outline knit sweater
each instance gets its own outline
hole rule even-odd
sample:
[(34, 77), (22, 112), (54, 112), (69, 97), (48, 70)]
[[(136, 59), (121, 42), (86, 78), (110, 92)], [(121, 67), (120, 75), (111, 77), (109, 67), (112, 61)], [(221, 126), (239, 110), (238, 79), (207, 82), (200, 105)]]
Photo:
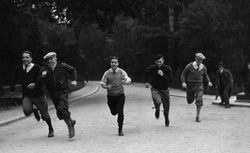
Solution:
[(184, 69), (181, 74), (181, 82), (184, 83), (182, 82), (189, 83), (196, 83), (203, 84), (204, 82), (204, 80), (208, 82), (210, 82), (210, 80), (207, 73), (207, 70), (204, 64), (202, 64), (200, 69), (196, 69), (194, 66), (193, 62), (192, 62), (188, 64), (187, 65)]
[(112, 69), (107, 70), (104, 74), (101, 80), (101, 84), (111, 85), (111, 89), (106, 91), (109, 96), (117, 96), (123, 94), (124, 94), (124, 89), (122, 81), (123, 83), (123, 81), (128, 82), (132, 81), (131, 80), (128, 76), (126, 72), (122, 69), (121, 68), (117, 68), (116, 72), (114, 73)]
[[(173, 79), (172, 74), (172, 70), (170, 66), (164, 64), (160, 67), (158, 67), (154, 64), (148, 67), (145, 72), (145, 82), (146, 82), (150, 83), (153, 88), (163, 90), (168, 88), (170, 83), (171, 83)], [(157, 71), (159, 70), (162, 70), (163, 72), (163, 76), (160, 76)]]
[(22, 93), (24, 97), (36, 98), (37, 97), (43, 95), (43, 91), (40, 86), (39, 86), (36, 84), (35, 89), (28, 89), (27, 86), (28, 85), (31, 83), (36, 83), (38, 76), (39, 76), (40, 66), (35, 64), (34, 65), (30, 70), (29, 72), (25, 72), (24, 68), (23, 70), (23, 65), (18, 65), (15, 70), (10, 87), (10, 91), (12, 92), (14, 91), (14, 87), (16, 83), (20, 83), (22, 86)]
[(43, 66), (41, 69), (40, 73), (42, 73), (44, 71), (48, 72), (47, 73), (46, 77), (44, 78), (40, 76), (38, 80), (39, 80), (39, 83), (45, 83), (46, 86), (50, 93), (53, 92), (59, 91), (63, 91), (67, 92), (69, 91), (68, 84), (68, 80), (77, 80), (77, 72), (75, 68), (74, 67), (67, 64), (59, 61), (56, 65), (53, 71), (52, 68), (51, 68), (47, 66)]

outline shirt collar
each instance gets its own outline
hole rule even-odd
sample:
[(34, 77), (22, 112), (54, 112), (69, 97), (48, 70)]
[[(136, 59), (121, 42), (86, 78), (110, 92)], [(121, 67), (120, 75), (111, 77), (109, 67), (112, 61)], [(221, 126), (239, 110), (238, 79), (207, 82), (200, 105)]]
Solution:
[[(196, 70), (198, 67), (198, 65), (196, 61), (195, 60), (192, 64), (192, 65)], [(201, 63), (199, 66), (199, 71), (205, 66)]]
[[(27, 65), (26, 72), (29, 72), (34, 65), (34, 63), (31, 63)], [(25, 65), (23, 63), (23, 70), (25, 70)]]
[[(120, 68), (116, 68), (115, 70), (115, 74), (116, 73), (118, 72)], [(111, 67), (109, 70), (111, 72), (113, 72), (114, 71)]]

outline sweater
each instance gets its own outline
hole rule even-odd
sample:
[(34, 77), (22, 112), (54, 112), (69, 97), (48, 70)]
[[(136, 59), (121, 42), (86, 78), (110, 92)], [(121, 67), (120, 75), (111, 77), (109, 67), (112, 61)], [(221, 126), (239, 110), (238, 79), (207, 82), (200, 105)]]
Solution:
[[(146, 82), (150, 83), (152, 87), (156, 89), (163, 90), (168, 89), (169, 86), (173, 79), (172, 74), (172, 70), (170, 66), (164, 64), (160, 67), (158, 67), (154, 64), (152, 65), (150, 65), (145, 71), (145, 82)], [(159, 75), (157, 71), (159, 70), (162, 70), (164, 75), (162, 76)]]
[(131, 80), (128, 76), (126, 72), (122, 69), (121, 68), (117, 68), (115, 72), (115, 74), (112, 69), (107, 70), (104, 74), (101, 80), (101, 84), (111, 85), (111, 90), (107, 90), (107, 94), (110, 96), (117, 96), (123, 94), (124, 94), (124, 89), (122, 81), (123, 83), (123, 81), (128, 82), (132, 81)]
[(46, 86), (50, 93), (58, 91), (63, 91), (68, 92), (69, 88), (68, 87), (68, 80), (77, 80), (77, 72), (75, 68), (74, 67), (62, 62), (58, 62), (55, 67), (53, 71), (52, 68), (51, 68), (47, 66), (43, 66), (41, 69), (40, 73), (42, 73), (44, 71), (48, 72), (47, 73), (46, 77), (44, 78), (40, 76), (39, 79), (39, 83), (45, 83)]
[(182, 82), (189, 83), (194, 83), (203, 84), (204, 82), (204, 80), (208, 82), (210, 82), (210, 80), (208, 76), (206, 67), (203, 63), (200, 69), (195, 69), (194, 65), (193, 67), (193, 62), (192, 62), (188, 64), (187, 64), (183, 71), (182, 70), (181, 77), (181, 82), (184, 83)]
[[(41, 87), (42, 86), (37, 85), (37, 79), (39, 75), (40, 67), (39, 65), (35, 64), (34, 65), (30, 70), (29, 72), (25, 72), (24, 68), (23, 70), (23, 65), (20, 65), (16, 66), (16, 68), (12, 78), (12, 81), (10, 85), (10, 91), (13, 92), (16, 83), (20, 83), (22, 87), (22, 93), (24, 97), (36, 98), (37, 97), (43, 95), (43, 91)], [(35, 89), (28, 89), (27, 87), (30, 83), (34, 83), (36, 84)]]

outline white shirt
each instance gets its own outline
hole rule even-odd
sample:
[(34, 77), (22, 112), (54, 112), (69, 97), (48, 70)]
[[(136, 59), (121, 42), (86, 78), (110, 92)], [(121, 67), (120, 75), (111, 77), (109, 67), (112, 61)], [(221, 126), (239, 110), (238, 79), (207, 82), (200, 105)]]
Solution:
[[(198, 64), (195, 60), (192, 64), (192, 66), (196, 69), (198, 69)], [(201, 63), (199, 66), (199, 71), (205, 66)]]
[[(34, 63), (30, 63), (27, 67), (26, 69), (26, 73), (27, 73), (31, 70), (34, 65)], [(25, 65), (23, 65), (23, 70), (25, 70)]]

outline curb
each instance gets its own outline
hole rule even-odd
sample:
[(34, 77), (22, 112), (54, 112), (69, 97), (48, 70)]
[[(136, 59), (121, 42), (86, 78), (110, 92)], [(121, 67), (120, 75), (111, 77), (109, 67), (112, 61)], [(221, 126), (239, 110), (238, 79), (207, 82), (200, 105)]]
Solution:
[[(69, 104), (74, 103), (76, 101), (80, 99), (86, 98), (93, 95), (93, 94), (97, 93), (100, 89), (99, 85), (98, 87), (97, 85), (95, 88), (95, 90), (94, 90), (89, 93), (88, 94), (77, 97), (74, 98), (69, 100), (69, 102), (68, 100)], [(31, 116), (22, 116), (18, 117), (5, 121), (0, 122), (0, 127), (5, 126), (20, 120), (25, 119), (34, 115), (29, 115)], [(55, 109), (54, 105), (52, 104), (51, 104), (48, 109), (48, 111)]]

